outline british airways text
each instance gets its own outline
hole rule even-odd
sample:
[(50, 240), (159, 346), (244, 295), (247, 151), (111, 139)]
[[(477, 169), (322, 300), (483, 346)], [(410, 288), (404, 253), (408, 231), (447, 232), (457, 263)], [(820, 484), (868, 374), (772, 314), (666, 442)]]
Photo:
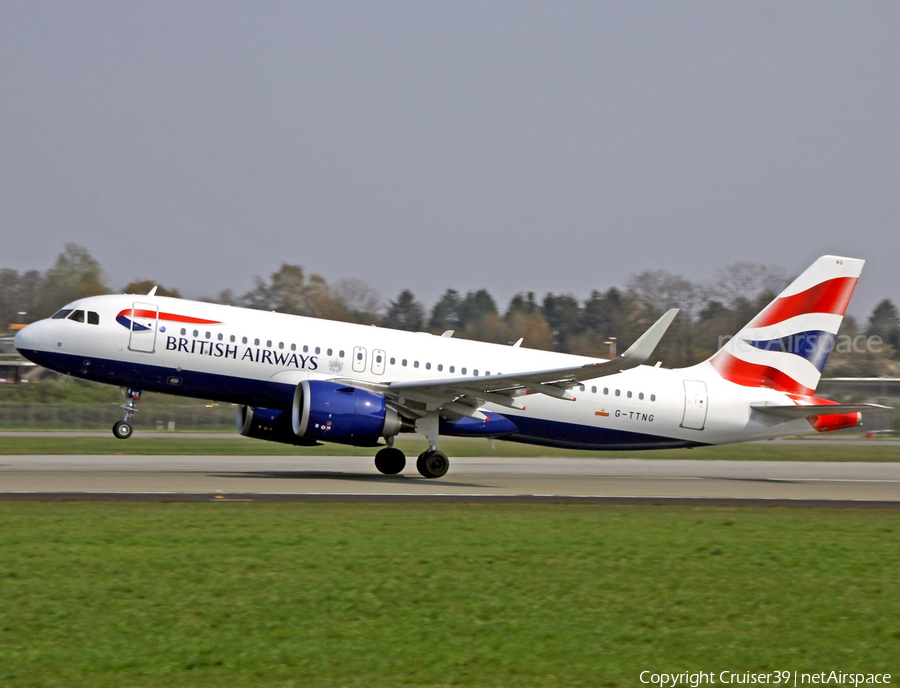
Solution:
[(249, 360), (253, 362), (308, 370), (313, 371), (318, 369), (317, 357), (313, 355), (304, 356), (300, 354), (283, 352), (260, 347), (246, 346), (241, 354), (238, 346), (223, 343), (197, 339), (189, 339), (182, 337), (168, 336), (166, 342), (166, 349), (185, 353), (237, 360)]

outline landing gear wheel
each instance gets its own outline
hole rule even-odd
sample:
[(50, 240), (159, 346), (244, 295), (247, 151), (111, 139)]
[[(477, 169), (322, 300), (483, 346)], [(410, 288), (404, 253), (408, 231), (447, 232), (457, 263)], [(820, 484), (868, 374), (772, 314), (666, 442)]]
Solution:
[(402, 451), (393, 447), (385, 447), (378, 452), (375, 457), (375, 467), (382, 473), (388, 475), (395, 475), (401, 472), (405, 468), (406, 462), (406, 457)]
[(417, 469), (422, 476), (430, 479), (442, 477), (446, 474), (449, 468), (449, 459), (444, 453), (437, 450), (429, 450), (421, 453), (417, 460)]
[(118, 421), (112, 426), (112, 431), (115, 437), (119, 439), (127, 439), (131, 437), (133, 433), (133, 429), (131, 425), (124, 421)]

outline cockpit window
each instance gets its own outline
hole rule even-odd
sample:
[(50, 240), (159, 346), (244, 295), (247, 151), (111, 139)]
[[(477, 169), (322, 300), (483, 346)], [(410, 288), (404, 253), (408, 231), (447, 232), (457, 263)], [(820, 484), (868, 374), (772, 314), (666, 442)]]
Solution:
[(81, 322), (81, 323), (85, 322), (85, 311), (81, 310), (75, 310), (68, 318), (76, 322)]
[(88, 312), (87, 317), (88, 323), (94, 325), (99, 325), (100, 320), (99, 318), (99, 314), (95, 312)]
[(72, 309), (62, 309), (53, 315), (51, 319), (64, 319), (68, 317), (73, 311)]

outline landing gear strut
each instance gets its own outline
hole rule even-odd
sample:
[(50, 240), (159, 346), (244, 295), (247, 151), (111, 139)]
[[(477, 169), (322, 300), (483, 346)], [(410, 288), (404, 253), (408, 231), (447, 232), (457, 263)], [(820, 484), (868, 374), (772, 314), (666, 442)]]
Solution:
[(417, 463), (417, 469), (422, 476), (430, 479), (442, 477), (446, 474), (449, 468), (449, 459), (446, 454), (436, 449), (439, 439), (439, 415), (435, 412), (418, 419), (416, 423), (416, 430), (427, 438), (429, 442), (429, 449), (418, 456)]
[(133, 427), (129, 422), (132, 416), (138, 411), (137, 404), (140, 400), (141, 396), (141, 391), (137, 389), (127, 388), (123, 388), (123, 393), (127, 400), (127, 403), (121, 405), (121, 408), (125, 409), (125, 415), (124, 419), (115, 423), (112, 428), (113, 435), (119, 439), (127, 439), (131, 437), (133, 433)]

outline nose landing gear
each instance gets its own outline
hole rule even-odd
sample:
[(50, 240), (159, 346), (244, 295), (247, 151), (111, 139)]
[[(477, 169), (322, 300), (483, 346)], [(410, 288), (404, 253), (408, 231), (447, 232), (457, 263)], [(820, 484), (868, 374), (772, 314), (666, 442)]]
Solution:
[(126, 410), (124, 419), (115, 423), (112, 428), (113, 435), (119, 439), (127, 439), (131, 437), (133, 433), (133, 427), (129, 422), (131, 418), (138, 410), (137, 405), (141, 397), (141, 391), (137, 389), (127, 388), (123, 388), (123, 393), (128, 401), (120, 407)]

